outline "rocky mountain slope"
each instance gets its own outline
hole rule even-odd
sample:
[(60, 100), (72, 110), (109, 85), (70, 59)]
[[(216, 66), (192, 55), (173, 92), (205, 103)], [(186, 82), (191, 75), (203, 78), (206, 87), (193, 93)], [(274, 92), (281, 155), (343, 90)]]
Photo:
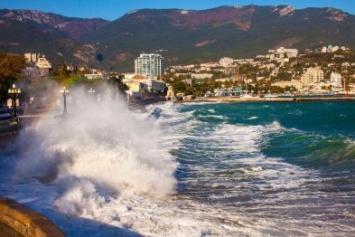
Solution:
[[(0, 51), (19, 53), (33, 51), (44, 53), (48, 58), (59, 62), (64, 59), (68, 62), (72, 62), (102, 67), (106, 69), (111, 68), (122, 71), (133, 71), (134, 60), (141, 52), (152, 53), (159, 53), (166, 58), (167, 64), (181, 64), (196, 63), (211, 60), (215, 61), (224, 56), (235, 58), (250, 57), (263, 53), (270, 49), (283, 46), (302, 49), (318, 47), (330, 44), (355, 48), (355, 17), (339, 10), (331, 8), (310, 8), (297, 10), (290, 6), (257, 6), (252, 5), (244, 7), (234, 6), (227, 6), (201, 11), (189, 11), (177, 9), (160, 10), (144, 9), (130, 12), (111, 23), (101, 19), (84, 19), (72, 18), (32, 11), (0, 10)], [(96, 55), (100, 55), (102, 60), (97, 60)]]
[(108, 24), (110, 22), (102, 19), (88, 19), (72, 18), (50, 13), (44, 13), (39, 11), (21, 10), (9, 10), (5, 9), (0, 11), (0, 51), (5, 52), (22, 54), (28, 52), (45, 54), (52, 62), (60, 64), (64, 62), (89, 63), (94, 60), (95, 50), (89, 45), (83, 44), (80, 40), (84, 35), (89, 34)]

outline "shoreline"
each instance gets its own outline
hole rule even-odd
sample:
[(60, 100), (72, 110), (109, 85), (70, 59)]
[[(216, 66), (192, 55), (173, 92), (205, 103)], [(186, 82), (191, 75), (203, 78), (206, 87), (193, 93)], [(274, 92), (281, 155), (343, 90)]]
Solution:
[(195, 99), (191, 99), (179, 101), (174, 102), (177, 103), (199, 102), (225, 102), (229, 103), (236, 102), (296, 102), (317, 101), (355, 101), (355, 97), (348, 96), (338, 97), (324, 97), (320, 96), (308, 97), (287, 97), (265, 98), (256, 97), (246, 98), (234, 97), (226, 96), (220, 96), (216, 97), (198, 97)]

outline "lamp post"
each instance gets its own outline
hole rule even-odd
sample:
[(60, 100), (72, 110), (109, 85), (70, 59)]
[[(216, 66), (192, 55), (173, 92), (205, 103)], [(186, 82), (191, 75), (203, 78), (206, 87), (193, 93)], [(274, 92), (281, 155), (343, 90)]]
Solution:
[(12, 106), (14, 109), (14, 117), (17, 118), (17, 106), (19, 106), (18, 96), (21, 92), (20, 88), (16, 88), (16, 85), (14, 84), (13, 83), (12, 88), (9, 89), (8, 92), (12, 98), (11, 97), (12, 102)]
[(66, 102), (66, 96), (67, 96), (69, 92), (68, 88), (67, 90), (66, 87), (63, 87), (62, 91), (61, 91), (63, 95), (64, 103), (64, 109), (63, 113), (66, 114), (67, 113)]

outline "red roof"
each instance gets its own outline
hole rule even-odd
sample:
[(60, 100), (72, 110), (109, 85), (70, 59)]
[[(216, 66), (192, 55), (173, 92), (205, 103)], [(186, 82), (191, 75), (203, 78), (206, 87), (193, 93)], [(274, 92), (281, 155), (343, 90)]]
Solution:
[(145, 76), (137, 75), (136, 75), (132, 78), (134, 79), (138, 79), (138, 80), (142, 79), (146, 79), (146, 77)]

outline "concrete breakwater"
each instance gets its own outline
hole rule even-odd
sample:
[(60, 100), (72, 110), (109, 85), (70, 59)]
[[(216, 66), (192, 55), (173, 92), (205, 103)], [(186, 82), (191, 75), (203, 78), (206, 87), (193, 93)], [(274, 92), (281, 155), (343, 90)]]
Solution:
[(37, 237), (63, 237), (65, 236), (60, 229), (45, 217), (27, 207), (23, 206), (12, 200), (4, 197), (0, 197), (0, 224), (1, 236), (14, 236)]

